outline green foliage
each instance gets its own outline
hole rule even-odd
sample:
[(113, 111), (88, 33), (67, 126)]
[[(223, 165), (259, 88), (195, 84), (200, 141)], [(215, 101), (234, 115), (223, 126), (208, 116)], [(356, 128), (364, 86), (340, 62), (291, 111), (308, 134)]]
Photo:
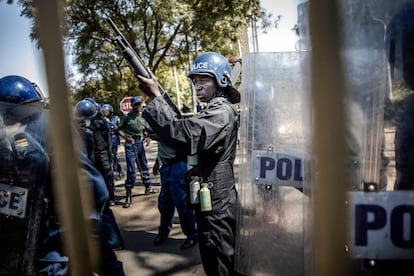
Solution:
[[(137, 82), (112, 37), (112, 33), (105, 21), (106, 17), (110, 16), (134, 49), (141, 57), (146, 65), (157, 75), (161, 84), (175, 100), (176, 82), (172, 68), (177, 68), (178, 81), (184, 102), (191, 102), (191, 91), (185, 76), (193, 59), (202, 51), (216, 51), (228, 57), (238, 55), (238, 38), (241, 30), (247, 26), (250, 20), (261, 20), (263, 28), (278, 24), (279, 17), (272, 23), (272, 16), (260, 7), (259, 0), (231, 0), (223, 1), (211, 0), (207, 1), (193, 0), (119, 0), (115, 1), (105, 0), (67, 0), (65, 8), (66, 25), (61, 27), (65, 35), (65, 49), (67, 54), (71, 56), (76, 67), (71, 69), (70, 81), (75, 101), (87, 96), (93, 97), (99, 102), (109, 102), (118, 109), (118, 102), (125, 96), (142, 95), (137, 86)], [(33, 7), (33, 0), (19, 0), (24, 16), (34, 19), (37, 11)], [(37, 23), (33, 19), (32, 40), (37, 38)]]

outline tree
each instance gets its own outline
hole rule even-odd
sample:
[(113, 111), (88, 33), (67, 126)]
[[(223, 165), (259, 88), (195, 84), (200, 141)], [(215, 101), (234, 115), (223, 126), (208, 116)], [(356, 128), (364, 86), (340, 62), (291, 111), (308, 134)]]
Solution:
[[(212, 50), (229, 57), (238, 54), (237, 42), (240, 29), (246, 27), (251, 18), (262, 18), (266, 21), (271, 19), (259, 5), (259, 0), (231, 0), (225, 1), (211, 0), (207, 1), (195, 0), (173, 0), (169, 1), (157, 0), (98, 0), (67, 0), (65, 8), (66, 25), (61, 27), (65, 30), (65, 52), (72, 57), (77, 69), (70, 79), (75, 98), (79, 99), (86, 96), (94, 97), (100, 102), (107, 100), (118, 102), (124, 95), (136, 95), (139, 90), (137, 84), (112, 37), (111, 31), (104, 21), (107, 16), (111, 17), (135, 50), (156, 75), (163, 86), (171, 87), (171, 74), (163, 74), (175, 66), (178, 72), (188, 72), (192, 59), (201, 52)], [(33, 19), (32, 39), (37, 39), (37, 24), (35, 20), (36, 9), (32, 8), (33, 0), (19, 0), (19, 4), (23, 7), (22, 14)]]

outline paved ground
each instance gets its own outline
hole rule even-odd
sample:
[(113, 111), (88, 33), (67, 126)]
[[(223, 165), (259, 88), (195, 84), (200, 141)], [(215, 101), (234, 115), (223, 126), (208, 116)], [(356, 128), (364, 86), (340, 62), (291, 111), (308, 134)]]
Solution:
[[(199, 255), (198, 245), (186, 250), (180, 250), (179, 248), (185, 237), (182, 232), (179, 224), (178, 217), (175, 217), (172, 231), (171, 231), (169, 240), (157, 247), (153, 245), (153, 241), (158, 232), (159, 220), (159, 213), (157, 207), (158, 194), (152, 195), (144, 195), (144, 186), (141, 183), (133, 189), (133, 197), (131, 207), (126, 209), (119, 205), (112, 207), (123, 237), (125, 242), (125, 249), (116, 252), (117, 256), (123, 263), (126, 276), (166, 275), (187, 275), (198, 276), (205, 275)], [(151, 173), (156, 153), (156, 143), (152, 141), (149, 147), (146, 147), (149, 166)], [(125, 193), (124, 184), (124, 178), (116, 182), (116, 188), (115, 193), (120, 202), (124, 202)], [(125, 161), (123, 150), (123, 146), (119, 146), (120, 156), (124, 172), (126, 172)], [(151, 174), (154, 188), (160, 190), (160, 182), (159, 177), (155, 177)]]

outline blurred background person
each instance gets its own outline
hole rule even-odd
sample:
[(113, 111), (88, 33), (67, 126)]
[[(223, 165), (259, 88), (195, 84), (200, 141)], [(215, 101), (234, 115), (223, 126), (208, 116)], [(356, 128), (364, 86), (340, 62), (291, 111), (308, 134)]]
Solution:
[(119, 128), (120, 120), (119, 116), (115, 115), (114, 114), (114, 110), (112, 105), (107, 103), (103, 104), (101, 108), (101, 112), (106, 119), (109, 125), (111, 131), (111, 135), (112, 145), (111, 150), (113, 157), (113, 170), (115, 174), (115, 179), (120, 180), (123, 176), (122, 168), (119, 161), (118, 150), (118, 148), (120, 144), (120, 138), (118, 130)]
[(102, 125), (102, 118), (98, 114), (97, 106), (90, 101), (85, 99), (80, 101), (75, 105), (74, 112), (74, 116), (85, 144), (88, 157), (94, 165), (97, 170), (101, 173), (105, 180), (106, 187), (109, 195), (109, 199), (103, 210), (103, 229), (108, 241), (113, 249), (118, 250), (124, 248), (124, 242), (122, 237), (114, 215), (109, 205), (114, 205), (113, 179), (109, 175), (114, 172), (112, 170), (112, 165), (107, 157), (111, 154), (110, 149), (110, 144), (106, 138), (109, 138), (109, 134)]
[(127, 176), (125, 181), (126, 195), (126, 200), (123, 206), (125, 208), (129, 208), (132, 201), (132, 188), (134, 187), (136, 180), (136, 166), (140, 173), (142, 181), (145, 187), (145, 195), (149, 195), (158, 192), (152, 188), (151, 180), (147, 163), (147, 159), (143, 141), (146, 137), (146, 129), (148, 129), (148, 125), (141, 115), (141, 110), (142, 102), (141, 97), (136, 96), (131, 99), (132, 110), (123, 118), (121, 120), (119, 127), (119, 136), (125, 139), (125, 154), (127, 169)]

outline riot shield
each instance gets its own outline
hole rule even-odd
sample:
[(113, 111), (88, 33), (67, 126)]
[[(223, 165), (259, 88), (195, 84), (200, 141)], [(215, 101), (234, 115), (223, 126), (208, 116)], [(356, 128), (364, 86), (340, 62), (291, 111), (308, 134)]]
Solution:
[[(350, 166), (350, 176), (354, 177), (351, 188), (347, 195), (348, 199), (347, 205), (349, 218), (347, 251), (352, 263), (352, 274), (357, 275), (388, 275), (404, 271), (404, 275), (412, 275), (414, 271), (409, 260), (414, 258), (412, 215), (412, 192), (398, 192), (392, 191), (393, 183), (388, 183), (385, 152), (384, 110), (385, 104), (392, 96), (390, 89), (393, 76), (389, 70), (391, 51), (402, 58), (410, 58), (408, 54), (401, 55), (401, 48), (397, 47), (392, 49), (383, 41), (389, 35), (385, 32), (396, 13), (401, 9), (407, 10), (402, 1), (390, 3), (371, 1), (363, 2), (341, 1), (341, 14), (343, 18), (344, 42), (343, 58), (347, 72), (348, 98), (362, 109), (362, 117), (356, 120), (365, 122), (358, 128), (361, 134), (360, 155), (352, 164), (358, 164), (358, 169)], [(414, 30), (413, 26), (406, 22), (399, 26), (399, 32), (405, 29)], [(348, 118), (348, 124), (352, 130), (354, 114), (350, 112)], [(414, 9), (411, 9), (410, 19), (414, 17)], [(391, 149), (390, 153), (393, 157), (396, 149)], [(392, 120), (390, 126), (396, 121)], [(402, 45), (400, 40), (397, 44)]]
[[(338, 50), (341, 55), (344, 68), (347, 91), (344, 101), (346, 113), (346, 141), (348, 152), (346, 165), (349, 173), (349, 181), (346, 204), (348, 215), (347, 227), (348, 231), (347, 243), (344, 247), (352, 264), (352, 275), (413, 275), (412, 259), (414, 259), (413, 195), (412, 191), (397, 192), (393, 190), (395, 175), (390, 161), (395, 157), (398, 181), (399, 170), (406, 168), (414, 172), (413, 162), (405, 163), (411, 154), (409, 145), (412, 141), (403, 143), (399, 133), (400, 125), (410, 124), (412, 117), (388, 118), (386, 126), (384, 122), (384, 111), (386, 103), (398, 102), (400, 95), (394, 94), (391, 88), (413, 90), (414, 86), (409, 86), (414, 72), (412, 68), (414, 51), (410, 41), (414, 41), (414, 1), (368, 1), (340, 0), (339, 5), (339, 12), (341, 20), (342, 48)], [(299, 18), (299, 25), (307, 25), (308, 3), (304, 3), (299, 8), (302, 18)], [(386, 133), (394, 133), (396, 128), (395, 147), (393, 137), (386, 142)], [(406, 166), (398, 167), (400, 153)], [(301, 42), (308, 41), (306, 33), (302, 33)], [(309, 45), (302, 45), (301, 49), (310, 49)], [(312, 188), (317, 188), (318, 183), (312, 183)], [(410, 134), (414, 128), (408, 127)], [(412, 185), (406, 189), (414, 190)], [(401, 127), (403, 133), (405, 127)]]
[(236, 270), (247, 275), (304, 275), (304, 214), (304, 207), (307, 203), (303, 191), (307, 189), (309, 152), (309, 129), (310, 125), (309, 100), (302, 77), (302, 64), (306, 65), (307, 54), (299, 52), (282, 52), (278, 53), (254, 53), (243, 55), (241, 116), (238, 181), (239, 206), (236, 245)]
[(35, 122), (47, 112), (42, 108), (34, 108), (24, 105), (18, 105), (0, 102), (0, 234), (0, 275), (37, 275), (36, 265), (40, 232), (47, 205), (45, 194), (48, 179), (49, 165), (49, 158), (45, 145), (46, 132)]

